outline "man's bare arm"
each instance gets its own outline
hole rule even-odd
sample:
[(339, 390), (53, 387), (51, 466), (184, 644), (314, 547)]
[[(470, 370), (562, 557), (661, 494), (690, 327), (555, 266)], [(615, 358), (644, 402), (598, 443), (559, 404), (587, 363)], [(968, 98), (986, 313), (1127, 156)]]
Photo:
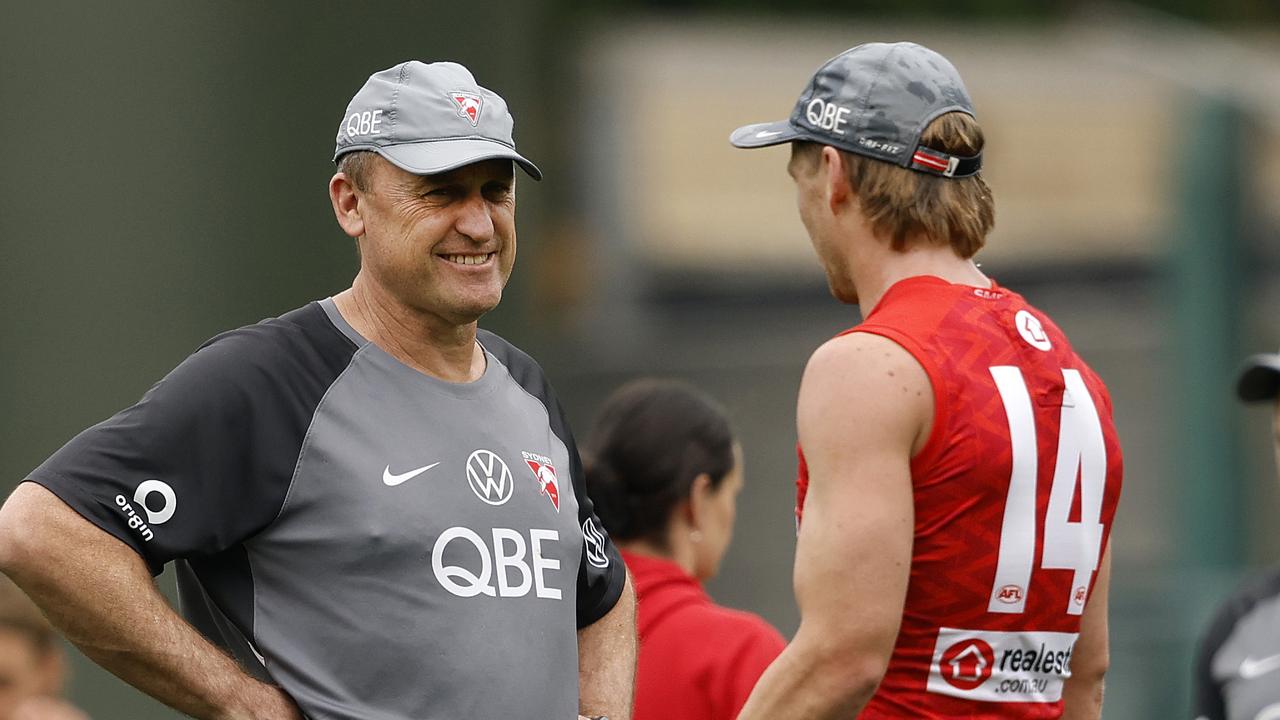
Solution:
[(737, 720), (818, 720), (855, 717), (875, 692), (896, 642), (909, 575), (914, 529), (914, 512), (909, 457), (924, 439), (932, 412), (931, 386), (923, 369), (905, 350), (885, 338), (856, 333), (830, 341), (816, 352), (806, 369), (798, 405), (798, 431), (809, 469), (809, 488), (798, 542), (794, 581), (802, 621), (796, 636), (760, 680)]
[(632, 710), (637, 651), (636, 618), (636, 601), (631, 579), (628, 573), (622, 595), (610, 611), (594, 623), (578, 631), (580, 714), (590, 717), (604, 715), (613, 720), (630, 720)]
[(1063, 720), (1099, 720), (1102, 710), (1104, 690), (1104, 677), (1109, 665), (1108, 599), (1111, 561), (1109, 543), (1095, 582), (1095, 586), (1081, 620), (1080, 634), (1073, 650), (1070, 664), (1071, 676), (1066, 680), (1063, 690), (1064, 707)]
[(88, 522), (44, 487), (30, 482), (20, 484), (0, 510), (0, 567), (35, 601), (58, 629), (90, 658), (128, 683), (189, 716), (214, 720), (302, 720), (296, 705), (280, 689), (257, 681), (177, 615), (158, 591), (143, 560), (130, 547)]

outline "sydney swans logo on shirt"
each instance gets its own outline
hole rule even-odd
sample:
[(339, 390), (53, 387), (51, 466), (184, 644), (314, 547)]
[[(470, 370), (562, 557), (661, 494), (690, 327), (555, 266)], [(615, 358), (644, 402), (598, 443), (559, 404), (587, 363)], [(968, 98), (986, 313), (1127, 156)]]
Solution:
[(549, 457), (522, 451), (523, 458), (533, 473), (540, 486), (540, 494), (547, 497), (558, 513), (560, 509), (560, 502), (557, 475)]
[(496, 506), (503, 505), (510, 499), (514, 486), (511, 473), (505, 462), (495, 453), (486, 449), (478, 449), (470, 455), (466, 463), (466, 472), (469, 484), (476, 496), (485, 503)]
[[(147, 524), (159, 526), (172, 518), (177, 508), (176, 494), (170, 485), (157, 479), (149, 479), (139, 484), (132, 499), (147, 517), (145, 522), (135, 508), (123, 494), (116, 494), (115, 503), (127, 517), (127, 524), (141, 535), (145, 543), (149, 542), (155, 535)], [(163, 504), (157, 509), (153, 510), (148, 503), (154, 495), (159, 495)]]

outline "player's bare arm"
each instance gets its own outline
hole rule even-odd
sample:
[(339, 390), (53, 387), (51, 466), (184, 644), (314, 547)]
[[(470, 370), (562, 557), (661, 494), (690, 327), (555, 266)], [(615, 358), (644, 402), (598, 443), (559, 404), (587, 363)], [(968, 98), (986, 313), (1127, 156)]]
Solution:
[(29, 482), (19, 485), (0, 511), (0, 567), (39, 605), (53, 624), (90, 658), (135, 687), (189, 716), (214, 720), (302, 720), (297, 707), (282, 691), (248, 676), (234, 662), (177, 615), (156, 588), (144, 561), (131, 548), (84, 519), (44, 487)]
[(794, 581), (802, 621), (796, 637), (762, 677), (739, 718), (743, 720), (853, 718), (874, 693), (888, 663), (897, 636), (910, 569), (914, 520), (910, 459), (927, 437), (932, 410), (931, 386), (923, 368), (901, 347), (883, 337), (855, 332), (829, 341), (814, 354), (806, 369), (799, 396), (797, 421), (800, 441), (809, 465), (810, 486), (798, 542)]
[(637, 649), (634, 588), (629, 574), (622, 595), (610, 611), (594, 623), (578, 631), (580, 713), (586, 717), (606, 716), (612, 720), (630, 720), (632, 710)]
[(1071, 676), (1065, 681), (1063, 689), (1064, 710), (1062, 720), (1097, 720), (1101, 717), (1104, 692), (1104, 677), (1109, 665), (1108, 597), (1111, 563), (1110, 546), (1108, 542), (1095, 582), (1094, 588), (1081, 619), (1080, 634), (1074, 647), (1071, 662)]

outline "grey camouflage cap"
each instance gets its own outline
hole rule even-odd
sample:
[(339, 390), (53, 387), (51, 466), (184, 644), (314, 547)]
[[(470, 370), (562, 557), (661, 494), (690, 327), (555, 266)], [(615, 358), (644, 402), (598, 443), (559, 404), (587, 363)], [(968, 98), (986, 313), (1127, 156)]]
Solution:
[(956, 110), (974, 116), (973, 105), (956, 68), (940, 54), (912, 42), (862, 44), (843, 52), (820, 67), (802, 93), (788, 120), (747, 125), (739, 128), (730, 135), (731, 144), (741, 148), (758, 148), (799, 140), (825, 144), (915, 170), (948, 177), (964, 177), (979, 172), (982, 156), (960, 157), (920, 146), (920, 137), (927, 125), (940, 115)]
[(1250, 357), (1238, 380), (1237, 389), (1238, 397), (1247, 402), (1251, 402), (1276, 399), (1280, 394), (1280, 354), (1259, 354)]
[(420, 175), (437, 174), (487, 159), (506, 158), (518, 164), (536, 180), (542, 179), (542, 171), (516, 151), (513, 138), (513, 119), (504, 100), (494, 92), (478, 84), (469, 70), (457, 63), (408, 61), (373, 74), (351, 100), (338, 130), (334, 160), (349, 152), (363, 150), (374, 151), (403, 170)]

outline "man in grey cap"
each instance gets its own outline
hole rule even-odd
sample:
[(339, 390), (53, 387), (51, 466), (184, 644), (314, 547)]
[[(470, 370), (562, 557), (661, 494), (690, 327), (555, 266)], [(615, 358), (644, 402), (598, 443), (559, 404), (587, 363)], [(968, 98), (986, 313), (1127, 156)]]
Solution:
[(800, 455), (795, 587), (802, 620), (796, 636), (757, 684), (738, 720), (841, 718), (1099, 718), (1107, 651), (1108, 538), (1120, 491), (1122, 463), (1107, 390), (1046, 315), (983, 274), (973, 261), (993, 223), (992, 194), (979, 175), (984, 139), (967, 92), (953, 64), (934, 51), (912, 43), (873, 43), (852, 48), (824, 64), (806, 85), (788, 120), (744, 126), (731, 134), (732, 143), (744, 149), (790, 143), (789, 174), (796, 185), (798, 211), (837, 300), (860, 306), (864, 321), (821, 346), (810, 359), (800, 389), (797, 414)]
[[(1194, 707), (1197, 720), (1280, 720), (1280, 570), (1274, 570), (1260, 577), (1252, 578), (1223, 602), (1201, 638), (1194, 667)], [(1279, 354), (1258, 354), (1250, 358), (1237, 383), (1237, 396), (1246, 403), (1272, 403), (1274, 407), (1273, 428), (1276, 465), (1280, 468), (1280, 358)]]
[[(529, 357), (476, 322), (498, 303), (515, 261), (515, 164), (537, 180), (540, 170), (515, 149), (507, 104), (458, 64), (408, 62), (374, 74), (355, 96), (339, 124), (330, 197), (339, 226), (358, 243), (361, 265), (350, 288), (324, 300), (211, 339), (128, 409), (83, 432), (31, 473), (0, 510), (0, 567), (30, 594), (68, 638), (110, 671), (187, 715), (202, 718), (386, 720), (629, 717), (635, 652), (634, 601), (625, 569), (584, 491), (581, 464), (564, 415), (540, 368)], [(176, 564), (183, 618), (169, 608), (150, 580), (169, 562)]]

